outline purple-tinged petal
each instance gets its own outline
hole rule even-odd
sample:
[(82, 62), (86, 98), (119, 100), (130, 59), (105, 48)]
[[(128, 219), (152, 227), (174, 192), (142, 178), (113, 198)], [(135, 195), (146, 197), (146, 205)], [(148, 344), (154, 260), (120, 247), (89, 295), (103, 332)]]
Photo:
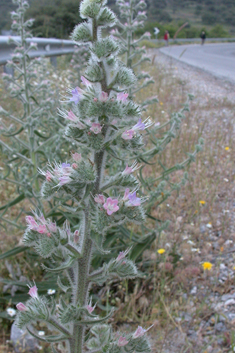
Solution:
[(126, 130), (126, 131), (122, 133), (121, 137), (125, 140), (129, 140), (133, 138), (135, 131), (131, 129), (132, 130)]
[(16, 306), (16, 308), (20, 311), (26, 311), (27, 309), (27, 307), (21, 302), (19, 302)]
[(96, 195), (94, 199), (95, 202), (99, 204), (104, 204), (105, 203), (105, 199), (104, 195), (100, 194), (98, 195)]
[(31, 287), (28, 293), (32, 298), (37, 298), (38, 297), (38, 293), (37, 292), (38, 290), (35, 284), (33, 287)]
[(102, 126), (98, 123), (93, 123), (90, 129), (94, 134), (97, 134), (101, 132), (102, 128)]
[(117, 344), (120, 348), (121, 347), (126, 346), (129, 342), (125, 337), (121, 336), (120, 337)]
[(119, 210), (119, 206), (117, 206), (118, 202), (118, 199), (113, 199), (109, 197), (110, 198), (107, 198), (106, 202), (103, 207), (104, 207), (104, 208), (107, 212), (108, 215), (112, 215), (113, 213), (118, 211)]

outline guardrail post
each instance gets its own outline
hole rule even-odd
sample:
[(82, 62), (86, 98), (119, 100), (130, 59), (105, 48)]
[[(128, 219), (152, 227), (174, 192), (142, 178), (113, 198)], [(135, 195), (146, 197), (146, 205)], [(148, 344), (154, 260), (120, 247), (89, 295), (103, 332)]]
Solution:
[(56, 56), (52, 56), (51, 58), (50, 56), (50, 60), (51, 64), (55, 67), (53, 68), (57, 68), (57, 57)]
[(11, 75), (13, 78), (14, 76), (14, 69), (11, 67), (6, 66), (8, 65), (4, 65), (4, 73)]

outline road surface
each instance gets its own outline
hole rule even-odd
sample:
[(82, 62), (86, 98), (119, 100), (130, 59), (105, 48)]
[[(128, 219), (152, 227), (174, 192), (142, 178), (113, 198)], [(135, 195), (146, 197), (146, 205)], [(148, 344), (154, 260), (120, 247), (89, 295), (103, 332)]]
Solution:
[(159, 49), (161, 52), (183, 62), (198, 68), (206, 71), (212, 74), (217, 77), (225, 79), (235, 83), (235, 43), (219, 43), (217, 44), (191, 45), (171, 46)]

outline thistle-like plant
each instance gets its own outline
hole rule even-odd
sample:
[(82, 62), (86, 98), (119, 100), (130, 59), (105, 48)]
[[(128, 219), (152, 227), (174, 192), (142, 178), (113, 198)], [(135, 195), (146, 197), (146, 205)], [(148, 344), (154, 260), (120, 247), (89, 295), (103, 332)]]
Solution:
[[(18, 36), (9, 38), (9, 43), (13, 43), (16, 47), (11, 60), (6, 64), (14, 70), (14, 75), (3, 74), (3, 78), (10, 92), (10, 96), (15, 99), (13, 104), (17, 104), (17, 108), (16, 112), (8, 111), (0, 106), (0, 115), (2, 118), (0, 122), (0, 146), (3, 157), (4, 169), (0, 175), (0, 179), (15, 186), (16, 197), (0, 207), (1, 213), (0, 215), (1, 225), (8, 223), (16, 227), (21, 228), (18, 222), (22, 210), (16, 216), (15, 220), (10, 220), (4, 217), (9, 208), (26, 199), (28, 200), (32, 207), (42, 207), (39, 195), (40, 187), (40, 182), (37, 171), (38, 167), (42, 167), (47, 162), (48, 158), (53, 159), (57, 159), (61, 154), (61, 146), (63, 141), (60, 130), (63, 125), (63, 119), (59, 120), (55, 120), (52, 114), (55, 103), (55, 97), (49, 81), (47, 78), (47, 64), (45, 59), (30, 59), (30, 54), (37, 48), (36, 44), (31, 41), (32, 36), (30, 32), (30, 28), (33, 24), (33, 20), (24, 20), (25, 12), (29, 6), (27, 1), (23, 0), (13, 0), (14, 4), (18, 5), (17, 11), (11, 13), (12, 21), (12, 29)], [(30, 208), (24, 211), (29, 212)]]
[[(133, 98), (139, 92), (154, 82), (153, 78), (146, 72), (142, 70), (143, 63), (149, 62), (150, 58), (146, 54), (146, 48), (140, 43), (144, 40), (149, 40), (152, 35), (148, 32), (144, 33), (141, 37), (137, 38), (135, 36), (136, 31), (144, 26), (144, 23), (147, 19), (145, 8), (147, 7), (145, 0), (117, 0), (116, 5), (118, 6), (122, 22), (118, 21), (119, 30), (117, 29), (113, 30), (112, 34), (119, 39), (121, 48), (121, 54), (125, 56), (125, 62), (127, 67), (131, 68), (135, 73), (137, 78), (137, 82), (136, 86), (128, 88), (129, 98)], [(157, 97), (151, 97), (140, 103), (141, 107), (144, 111), (150, 103), (151, 104), (158, 102)]]
[[(94, 252), (98, 252), (103, 257), (108, 253), (113, 254), (113, 249), (104, 249), (103, 245), (107, 232), (111, 229), (118, 231), (120, 225), (133, 223), (142, 229), (143, 237), (156, 236), (157, 230), (146, 227), (144, 203), (149, 195), (141, 195), (141, 175), (139, 179), (134, 175), (139, 166), (135, 159), (149, 161), (166, 141), (164, 139), (148, 151), (146, 143), (150, 128), (155, 129), (150, 119), (142, 121), (140, 107), (128, 98), (126, 91), (136, 83), (136, 78), (132, 70), (128, 68), (117, 57), (120, 45), (111, 37), (102, 38), (102, 28), (115, 26), (116, 17), (106, 5), (107, 0), (82, 0), (80, 7), (81, 18), (87, 20), (75, 27), (72, 37), (77, 44), (90, 43), (90, 59), (82, 80), (83, 88), (68, 90), (68, 110), (60, 110), (60, 114), (70, 120), (64, 135), (77, 146), (77, 151), (72, 152), (71, 159), (60, 163), (49, 164), (48, 170), (40, 171), (46, 179), (42, 187), (42, 197), (50, 201), (54, 196), (69, 199), (66, 210), (69, 219), (77, 217), (79, 223), (71, 227), (67, 220), (61, 227), (51, 219), (45, 217), (37, 210), (34, 216), (27, 216), (28, 227), (23, 239), (25, 245), (32, 246), (39, 255), (50, 260), (50, 266), (43, 265), (44, 269), (56, 275), (61, 293), (58, 303), (39, 295), (36, 286), (32, 285), (29, 291), (30, 299), (24, 304), (18, 303), (17, 325), (22, 328), (26, 327), (29, 332), (37, 338), (52, 343), (53, 353), (58, 351), (54, 343), (66, 341), (67, 353), (97, 352), (116, 353), (127, 352), (150, 352), (150, 346), (146, 337), (146, 329), (140, 327), (132, 334), (120, 333), (113, 334), (111, 327), (105, 323), (112, 314), (112, 310), (106, 317), (99, 316), (89, 295), (92, 284), (101, 285), (106, 281), (114, 278), (125, 279), (138, 277), (138, 270), (129, 255), (131, 249), (126, 249), (94, 270), (91, 263)], [(49, 331), (58, 333), (42, 337), (38, 336), (32, 326), (41, 320), (47, 323)], [(121, 172), (110, 172), (111, 159), (117, 159), (126, 164)], [(172, 118), (172, 128), (179, 123), (179, 114)], [(162, 186), (155, 192), (159, 193)]]

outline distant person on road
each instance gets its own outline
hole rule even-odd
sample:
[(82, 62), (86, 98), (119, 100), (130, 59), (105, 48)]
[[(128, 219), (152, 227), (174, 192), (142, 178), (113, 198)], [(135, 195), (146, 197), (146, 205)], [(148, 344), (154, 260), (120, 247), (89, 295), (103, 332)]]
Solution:
[(166, 46), (168, 46), (169, 36), (169, 32), (167, 31), (165, 31), (164, 38)]
[(202, 31), (200, 36), (202, 41), (201, 44), (202, 46), (204, 44), (206, 37), (206, 33), (203, 31)]

